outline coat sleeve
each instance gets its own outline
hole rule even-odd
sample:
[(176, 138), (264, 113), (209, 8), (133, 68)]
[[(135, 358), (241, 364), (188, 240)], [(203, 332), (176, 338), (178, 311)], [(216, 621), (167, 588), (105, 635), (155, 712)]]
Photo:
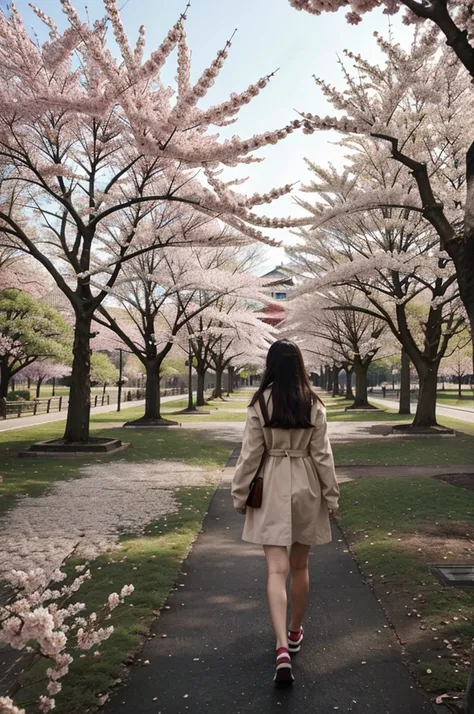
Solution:
[(338, 510), (338, 501), (340, 492), (336, 476), (333, 455), (328, 436), (326, 414), (324, 407), (317, 410), (315, 425), (310, 443), (310, 453), (316, 468), (317, 473), (321, 484), (322, 496), (326, 501), (328, 508)]
[(231, 491), (232, 495), (234, 508), (244, 508), (249, 492), (249, 487), (260, 463), (264, 450), (265, 444), (263, 430), (259, 417), (255, 408), (251, 406), (248, 409), (246, 422), (243, 435), (241, 452), (234, 473)]

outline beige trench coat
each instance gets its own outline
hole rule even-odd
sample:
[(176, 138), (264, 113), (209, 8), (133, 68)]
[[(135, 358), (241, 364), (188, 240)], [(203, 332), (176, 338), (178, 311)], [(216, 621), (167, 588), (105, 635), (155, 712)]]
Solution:
[[(326, 408), (316, 399), (311, 410), (311, 422), (315, 427), (306, 429), (280, 429), (264, 427), (264, 420), (258, 403), (249, 408), (243, 436), (241, 453), (237, 463), (232, 485), (232, 496), (235, 509), (244, 507), (249, 493), (249, 486), (259, 466), (264, 449), (268, 451), (283, 450), (281, 455), (267, 454), (263, 471), (263, 495), (261, 509), (247, 508), (246, 517), (242, 538), (248, 542), (270, 545), (288, 546), (295, 542), (310, 545), (331, 542), (331, 532), (328, 508), (337, 509), (339, 493), (332, 452), (327, 433)], [(270, 417), (272, 413), (271, 389), (264, 392)]]

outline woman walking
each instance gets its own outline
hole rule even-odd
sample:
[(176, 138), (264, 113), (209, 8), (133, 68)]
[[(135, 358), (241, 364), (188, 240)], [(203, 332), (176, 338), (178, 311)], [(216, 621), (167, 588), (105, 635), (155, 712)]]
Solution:
[[(327, 434), (326, 414), (323, 404), (311, 387), (300, 350), (296, 344), (286, 340), (279, 340), (270, 347), (261, 384), (250, 403), (243, 437), (242, 448), (233, 479), (232, 492), (234, 508), (246, 517), (242, 538), (246, 541), (263, 545), (268, 569), (267, 591), (270, 614), (276, 637), (276, 670), (274, 680), (278, 686), (287, 686), (294, 682), (290, 654), (300, 651), (304, 636), (303, 621), (309, 591), (308, 558), (311, 545), (320, 545), (331, 541), (330, 517), (337, 515), (339, 492), (332, 453)], [(254, 508), (246, 505), (252, 483), (257, 473), (263, 478), (263, 490), (260, 507), (257, 499), (253, 498)], [(286, 581), (291, 571), (291, 614), (287, 632), (287, 602)]]

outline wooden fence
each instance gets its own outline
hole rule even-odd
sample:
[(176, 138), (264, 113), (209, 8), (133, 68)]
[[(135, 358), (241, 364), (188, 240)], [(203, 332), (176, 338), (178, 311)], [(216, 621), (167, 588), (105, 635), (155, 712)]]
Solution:
[[(67, 405), (67, 399), (62, 396), (57, 397), (39, 398), (29, 401), (17, 400), (19, 401), (7, 401), (5, 404), (5, 413), (4, 418), (11, 417), (15, 417), (19, 418), (25, 415), (34, 415), (55, 412), (61, 412)], [(110, 394), (103, 395), (96, 394), (91, 400), (91, 406), (96, 407), (110, 404)]]

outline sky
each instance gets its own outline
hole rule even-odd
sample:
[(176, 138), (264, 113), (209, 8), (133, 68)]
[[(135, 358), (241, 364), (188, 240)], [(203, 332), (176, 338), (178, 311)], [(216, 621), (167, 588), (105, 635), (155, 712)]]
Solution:
[[(237, 134), (243, 137), (284, 126), (302, 111), (325, 115), (333, 113), (313, 79), (314, 74), (339, 87), (343, 86), (342, 75), (338, 59), (343, 59), (344, 48), (360, 54), (370, 61), (377, 61), (380, 56), (373, 34), (375, 30), (387, 36), (389, 29), (389, 18), (380, 11), (369, 13), (357, 27), (348, 25), (344, 17), (346, 10), (314, 16), (296, 10), (285, 0), (192, 0), (186, 23), (189, 44), (192, 52), (192, 78), (197, 78), (211, 62), (233, 32), (237, 30), (225, 66), (211, 91), (199, 106), (204, 107), (227, 99), (231, 92), (240, 92), (260, 78), (278, 69), (267, 88), (240, 112), (237, 123), (220, 131), (222, 136)], [(343, 153), (334, 144), (338, 137), (336, 133), (320, 132), (310, 136), (296, 132), (277, 145), (268, 147), (257, 153), (265, 161), (226, 171), (225, 177), (249, 177), (242, 189), (247, 193), (264, 192), (287, 183), (295, 183), (294, 194), (298, 194), (298, 182), (305, 183), (311, 178), (304, 162), (305, 157), (318, 164), (343, 164)], [(161, 42), (184, 8), (185, 0), (122, 0), (122, 20), (129, 37), (134, 42), (141, 24), (145, 25), (147, 33), (146, 54), (154, 50)], [(278, 216), (300, 215), (301, 211), (290, 197), (285, 197), (265, 208), (266, 215)], [(103, 0), (71, 0), (77, 11), (86, 20), (86, 6), (91, 21), (103, 16)], [(41, 41), (47, 39), (47, 34), (25, 0), (16, 0), (16, 6), (28, 25), (37, 32)], [(36, 5), (53, 18), (60, 27), (67, 26), (59, 0), (36, 0)], [(400, 16), (390, 20), (396, 38), (404, 44), (410, 41), (411, 30), (402, 25)], [(268, 253), (267, 269), (285, 260), (283, 250), (270, 248)], [(163, 79), (173, 86), (176, 70), (174, 54), (163, 72)], [(271, 236), (284, 242), (292, 239), (287, 230), (271, 231)], [(5, 7), (7, 0), (0, 0), (0, 7)]]

